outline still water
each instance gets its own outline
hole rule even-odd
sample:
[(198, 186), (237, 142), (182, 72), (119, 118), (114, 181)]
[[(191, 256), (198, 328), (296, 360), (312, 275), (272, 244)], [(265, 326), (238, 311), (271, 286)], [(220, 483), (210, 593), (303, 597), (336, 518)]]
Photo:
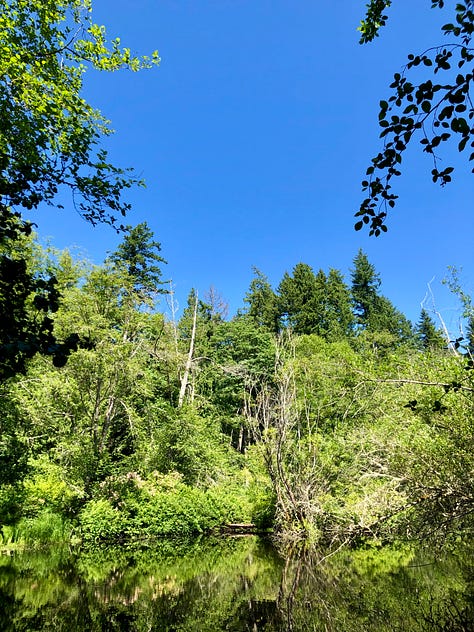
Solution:
[(88, 551), (71, 551), (58, 547), (45, 551), (0, 556), (0, 631), (89, 631), (164, 632), (169, 631), (218, 632), (222, 631), (333, 632), (417, 632), (422, 630), (448, 632), (474, 631), (474, 575), (469, 547), (460, 545), (455, 553), (443, 554), (435, 550), (419, 552), (405, 546), (389, 549), (370, 548), (353, 551), (342, 550), (329, 556), (317, 552), (282, 557), (268, 541), (253, 537), (209, 539), (191, 542), (165, 542), (145, 550), (115, 549)]

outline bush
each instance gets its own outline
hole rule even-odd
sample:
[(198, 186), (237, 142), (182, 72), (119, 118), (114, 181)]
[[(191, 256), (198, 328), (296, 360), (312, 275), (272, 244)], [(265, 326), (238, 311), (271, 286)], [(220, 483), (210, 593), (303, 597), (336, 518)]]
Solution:
[(121, 540), (125, 538), (127, 530), (127, 516), (116, 508), (106, 499), (99, 499), (89, 501), (79, 514), (79, 522), (83, 539), (87, 542), (114, 541)]
[(23, 503), (23, 491), (21, 487), (17, 485), (0, 485), (0, 524), (14, 524), (21, 514)]
[(35, 460), (31, 460), (32, 471), (29, 477), (25, 479), (23, 484), (24, 492), (24, 513), (31, 518), (40, 514), (43, 510), (48, 509), (55, 513), (64, 514), (71, 514), (83, 495), (82, 490), (72, 488), (64, 479), (64, 471), (60, 466), (50, 461), (46, 455)]
[(71, 524), (62, 517), (48, 509), (45, 509), (36, 516), (31, 518), (22, 518), (13, 529), (5, 529), (4, 534), (17, 545), (30, 547), (41, 546), (52, 543), (66, 542), (70, 540), (72, 529)]
[(161, 537), (188, 536), (208, 532), (236, 519), (242, 519), (242, 515), (239, 511), (239, 497), (228, 490), (217, 486), (207, 490), (203, 490), (186, 485), (179, 474), (175, 473), (164, 475), (155, 474), (147, 480), (141, 478), (138, 474), (132, 472), (127, 474), (111, 477), (101, 484), (99, 492), (107, 496), (88, 503), (81, 512), (79, 518), (82, 535), (85, 542), (113, 541), (136, 538), (143, 539)]

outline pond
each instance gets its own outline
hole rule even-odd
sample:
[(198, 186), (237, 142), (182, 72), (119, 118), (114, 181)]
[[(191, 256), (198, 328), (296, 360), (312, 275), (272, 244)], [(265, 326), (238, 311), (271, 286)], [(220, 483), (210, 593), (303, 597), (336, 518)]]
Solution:
[(253, 536), (236, 538), (208, 538), (191, 542), (166, 541), (139, 551), (126, 548), (86, 551), (55, 547), (48, 550), (0, 556), (0, 631), (105, 631), (156, 632), (283, 631), (368, 632), (433, 630), (454, 632), (474, 629), (474, 578), (469, 547), (460, 545), (453, 553), (418, 552), (407, 546), (392, 548), (366, 548), (354, 551), (342, 550), (330, 555), (316, 552), (282, 557), (269, 541)]

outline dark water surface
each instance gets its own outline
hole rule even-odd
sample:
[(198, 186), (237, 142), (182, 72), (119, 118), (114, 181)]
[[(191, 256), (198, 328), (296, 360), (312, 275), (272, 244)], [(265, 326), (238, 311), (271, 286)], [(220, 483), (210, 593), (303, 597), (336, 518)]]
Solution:
[(254, 536), (189, 542), (165, 542), (146, 550), (109, 549), (85, 552), (56, 548), (45, 551), (0, 556), (0, 631), (126, 631), (137, 632), (194, 631), (198, 632), (245, 631), (403, 632), (427, 630), (448, 632), (474, 631), (474, 575), (470, 548), (461, 544), (455, 553), (415, 552), (407, 547), (342, 551), (325, 558), (323, 553), (306, 554), (283, 559), (269, 542)]

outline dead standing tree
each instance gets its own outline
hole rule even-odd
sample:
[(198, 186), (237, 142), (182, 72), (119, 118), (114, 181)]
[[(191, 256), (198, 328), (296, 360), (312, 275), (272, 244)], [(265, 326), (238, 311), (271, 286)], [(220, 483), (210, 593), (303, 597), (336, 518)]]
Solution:
[(188, 353), (184, 371), (181, 381), (178, 403), (178, 408), (181, 408), (184, 402), (186, 391), (188, 386), (189, 376), (192, 367), (194, 356), (194, 347), (196, 335), (198, 303), (198, 295), (196, 291), (193, 315), (193, 321), (191, 333), (191, 336)]
[(317, 498), (325, 485), (323, 470), (318, 457), (318, 448), (308, 419), (303, 419), (305, 407), (300, 405), (297, 400), (297, 386), (291, 365), (284, 360), (293, 349), (291, 341), (281, 341), (276, 354), (275, 379), (272, 384), (253, 385), (250, 389), (245, 406), (245, 415), (253, 437), (261, 448), (265, 465), (275, 493), (277, 505), (277, 522), (286, 527), (291, 526), (292, 532), (307, 535), (318, 522), (318, 516), (322, 512)]

